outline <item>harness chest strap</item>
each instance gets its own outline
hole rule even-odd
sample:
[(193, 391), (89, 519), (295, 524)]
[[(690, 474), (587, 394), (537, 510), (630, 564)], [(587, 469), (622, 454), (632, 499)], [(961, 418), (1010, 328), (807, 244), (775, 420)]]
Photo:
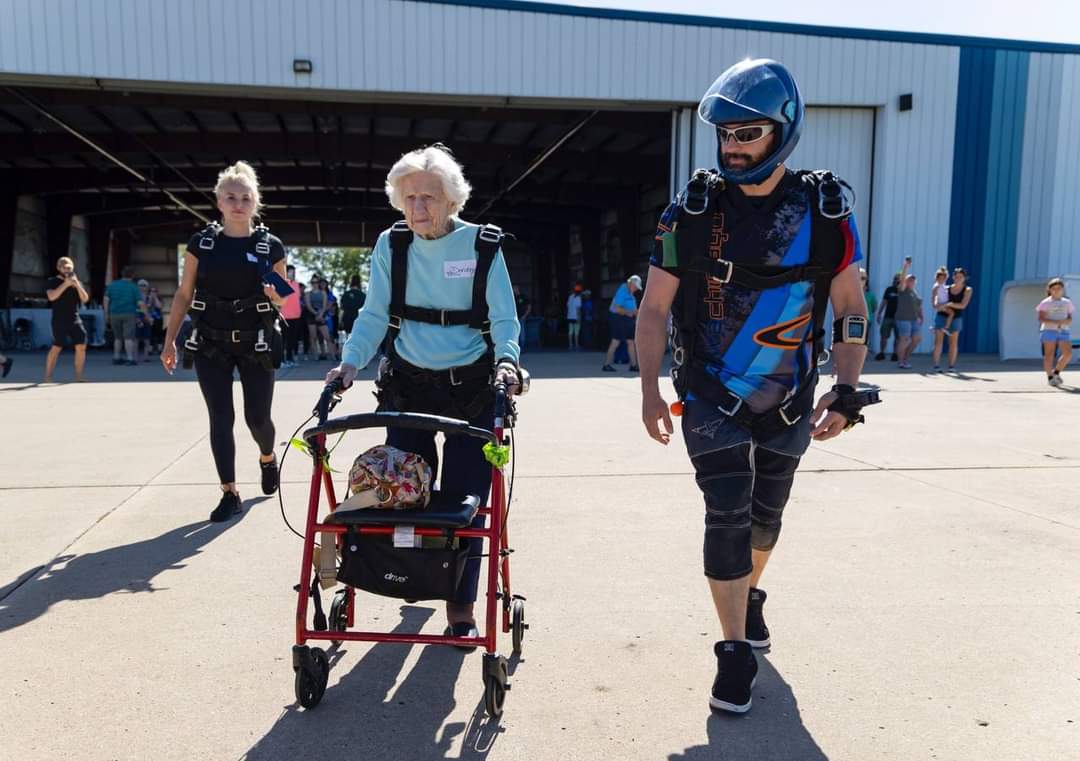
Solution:
[[(691, 385), (699, 397), (708, 386), (717, 384), (716, 380), (702, 375), (694, 360), (695, 336), (697, 328), (697, 311), (705, 276), (753, 290), (762, 290), (797, 282), (813, 282), (815, 296), (812, 317), (812, 339), (815, 359), (821, 351), (821, 339), (826, 334), (822, 326), (828, 303), (828, 287), (845, 254), (846, 241), (839, 229), (840, 222), (851, 214), (851, 206), (841, 187), (851, 188), (828, 172), (799, 173), (799, 179), (811, 187), (811, 242), (810, 259), (806, 264), (789, 267), (762, 265), (749, 265), (697, 255), (684, 262), (672, 262), (683, 269), (679, 287), (681, 310), (676, 310), (672, 325), (673, 343), (677, 344), (672, 374), (679, 396), (684, 398)], [(662, 218), (661, 230), (676, 237), (676, 251), (705, 251), (712, 232), (712, 219), (704, 213), (725, 189), (724, 180), (714, 171), (698, 170), (682, 193), (675, 199), (674, 219)], [(816, 371), (812, 363), (807, 369), (799, 396), (814, 384), (808, 382)], [(725, 397), (718, 404), (730, 397), (740, 399), (725, 388), (719, 387), (717, 396)], [(733, 411), (743, 418), (753, 413), (737, 404)], [(780, 409), (791, 409), (793, 400), (789, 400)], [(791, 416), (781, 414), (781, 422)]]
[(408, 265), (408, 251), (413, 239), (413, 233), (404, 221), (397, 221), (390, 229), (391, 260), (391, 292), (387, 338), (388, 353), (394, 354), (394, 346), (404, 320), (409, 320), (448, 327), (466, 325), (481, 332), (490, 352), (495, 348), (491, 338), (486, 291), (490, 270), (505, 234), (495, 225), (484, 225), (477, 232), (475, 247), (477, 255), (477, 266), (473, 276), (471, 307), (466, 310), (447, 310), (413, 306), (406, 304), (406, 296)]

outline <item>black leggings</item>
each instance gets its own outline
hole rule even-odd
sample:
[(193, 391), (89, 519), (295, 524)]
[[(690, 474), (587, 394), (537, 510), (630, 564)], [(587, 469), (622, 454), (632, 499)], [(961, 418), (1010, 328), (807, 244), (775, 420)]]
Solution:
[(235, 483), (235, 445), (233, 430), (235, 417), (232, 389), (234, 368), (238, 369), (242, 386), (245, 420), (263, 456), (274, 452), (275, 427), (270, 417), (275, 377), (274, 371), (266, 369), (257, 361), (231, 355), (213, 359), (197, 354), (194, 363), (200, 388), (205, 399), (209, 415), (211, 448), (221, 484)]

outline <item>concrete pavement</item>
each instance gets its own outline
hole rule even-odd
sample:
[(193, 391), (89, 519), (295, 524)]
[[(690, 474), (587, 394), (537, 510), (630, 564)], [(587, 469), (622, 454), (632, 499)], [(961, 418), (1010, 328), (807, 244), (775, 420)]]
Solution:
[[(970, 359), (958, 377), (901, 373), (871, 361), (864, 379), (881, 385), (886, 403), (867, 411), (869, 424), (809, 451), (796, 483), (779, 548), (763, 580), (774, 647), (763, 657), (751, 714), (738, 718), (711, 715), (707, 705), (718, 628), (701, 573), (702, 505), (679, 437), (666, 449), (646, 439), (638, 419), (638, 381), (627, 373), (601, 374), (598, 355), (538, 354), (528, 358), (536, 383), (522, 403), (511, 527), (515, 591), (526, 595), (530, 628), (501, 723), (483, 716), (480, 657), (442, 648), (352, 644), (336, 651), (327, 694), (313, 712), (294, 705), (290, 650), (301, 545), (281, 521), (277, 500), (258, 494), (255, 447), (240, 422), (236, 431), (244, 516), (228, 525), (205, 522), (217, 496), (203, 404), (189, 373), (167, 380), (157, 367), (114, 368), (93, 356), (87, 384), (33, 385), (44, 357), (18, 354), (15, 371), (0, 388), (0, 663), (0, 759), (672, 759), (785, 759), (1071, 759), (1080, 745), (1080, 499), (1080, 430), (1073, 424), (1079, 399), (1067, 390), (1049, 389), (1037, 366)], [(437, 606), (363, 596), (358, 624), (390, 630), (441, 632), (444, 617)], [(318, 393), (321, 364), (281, 374), (273, 403), (280, 442), (305, 419)], [(285, 463), (283, 495), (290, 520), (303, 521), (308, 463), (293, 456)], [(356, 433), (347, 438), (333, 464), (341, 469), (376, 436)], [(369, 381), (349, 393), (339, 413), (369, 409)]]

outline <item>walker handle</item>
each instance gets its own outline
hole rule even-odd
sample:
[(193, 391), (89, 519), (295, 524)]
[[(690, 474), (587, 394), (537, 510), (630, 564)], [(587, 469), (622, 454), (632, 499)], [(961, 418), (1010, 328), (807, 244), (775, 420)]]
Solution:
[(341, 393), (345, 387), (340, 377), (326, 384), (315, 407), (312, 412), (313, 416), (317, 417), (319, 426), (325, 424), (330, 413), (337, 405), (341, 400)]

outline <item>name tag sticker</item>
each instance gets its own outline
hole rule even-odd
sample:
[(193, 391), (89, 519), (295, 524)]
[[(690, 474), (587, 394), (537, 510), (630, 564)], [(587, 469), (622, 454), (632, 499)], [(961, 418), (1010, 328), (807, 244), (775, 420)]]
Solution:
[(258, 263), (258, 258), (253, 254), (249, 252), (249, 253), (246, 254), (248, 262)]
[(448, 261), (444, 262), (444, 277), (448, 279), (453, 279), (471, 277), (475, 275), (477, 260), (462, 260), (460, 261)]

